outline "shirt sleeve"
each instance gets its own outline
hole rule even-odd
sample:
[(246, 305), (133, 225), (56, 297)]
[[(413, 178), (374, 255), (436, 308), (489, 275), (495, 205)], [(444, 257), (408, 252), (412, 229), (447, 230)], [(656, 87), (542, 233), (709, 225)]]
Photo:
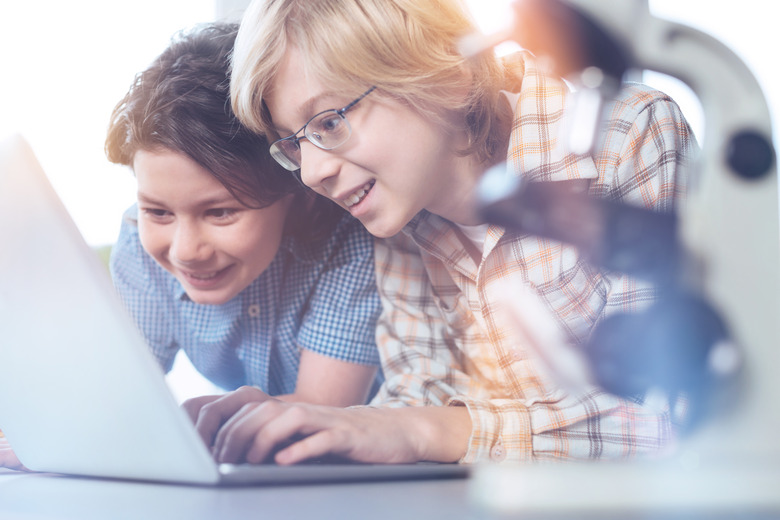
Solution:
[(604, 125), (602, 145), (594, 158), (599, 171), (599, 177), (591, 189), (591, 194), (598, 197), (607, 198), (661, 212), (670, 212), (683, 203), (689, 180), (689, 162), (698, 152), (698, 146), (687, 122), (678, 106), (668, 95), (642, 84), (628, 84), (609, 107)]
[(379, 358), (376, 346), (375, 328), (381, 305), (377, 292), (373, 258), (374, 252), (373, 237), (366, 231), (358, 220), (345, 216), (339, 223), (331, 240), (332, 247), (327, 258), (322, 261), (326, 264), (317, 281), (297, 338), (300, 346), (317, 353), (348, 362), (367, 365), (379, 365)]
[(414, 242), (402, 233), (391, 238), (377, 240), (375, 253), (379, 292), (383, 307), (377, 326), (377, 339), (385, 381), (371, 403), (387, 407), (445, 405), (450, 398), (469, 386), (470, 378), (463, 369), (464, 356), (457, 338), (452, 336), (432, 288), (423, 258)]
[(135, 206), (127, 210), (123, 218), (118, 239), (112, 249), (109, 265), (114, 285), (125, 307), (133, 319), (166, 374), (171, 368), (176, 354), (179, 348), (174, 339), (173, 328), (174, 316), (171, 310), (174, 296), (165, 272), (146, 252), (141, 245), (137, 225), (137, 210)]

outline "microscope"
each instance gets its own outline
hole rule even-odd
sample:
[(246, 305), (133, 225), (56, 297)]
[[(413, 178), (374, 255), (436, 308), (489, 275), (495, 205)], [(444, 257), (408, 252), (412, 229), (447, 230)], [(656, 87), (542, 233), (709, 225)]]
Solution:
[[(693, 162), (687, 200), (674, 214), (664, 215), (580, 195), (559, 193), (553, 183), (527, 183), (502, 173), (506, 166), (486, 172), (479, 194), (484, 218), (513, 230), (541, 235), (573, 244), (595, 265), (650, 279), (660, 287), (658, 308), (622, 325), (603, 323), (594, 333), (591, 346), (579, 360), (581, 376), (620, 396), (659, 387), (671, 394), (684, 391), (691, 399), (691, 420), (673, 454), (655, 461), (574, 463), (548, 466), (479, 468), (475, 473), (471, 499), (482, 512), (501, 514), (538, 510), (589, 511), (660, 507), (720, 511), (745, 507), (780, 509), (780, 495), (775, 488), (780, 481), (780, 344), (780, 223), (776, 160), (768, 105), (758, 83), (745, 64), (720, 41), (698, 30), (652, 16), (647, 0), (519, 0), (513, 3), (514, 21), (506, 32), (464, 40), (463, 54), (474, 54), (509, 39), (549, 61), (552, 72), (573, 84), (569, 151), (586, 154), (595, 147), (603, 108), (632, 71), (653, 70), (682, 80), (700, 99), (705, 117), (705, 138)], [(605, 232), (593, 234), (576, 228), (576, 222), (601, 225)], [(634, 333), (636, 348), (620, 350)], [(661, 331), (651, 338), (639, 331)], [(556, 371), (563, 376), (572, 371), (570, 367)]]

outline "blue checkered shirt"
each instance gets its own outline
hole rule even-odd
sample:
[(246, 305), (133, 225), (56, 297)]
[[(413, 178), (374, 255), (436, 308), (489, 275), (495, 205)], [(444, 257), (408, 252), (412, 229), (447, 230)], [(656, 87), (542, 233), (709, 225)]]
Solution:
[(379, 360), (375, 342), (375, 326), (381, 305), (376, 289), (373, 259), (373, 239), (357, 220), (345, 214), (330, 235), (309, 243), (285, 235), (278, 253), (268, 268), (235, 298), (221, 305), (198, 304), (189, 299), (179, 282), (142, 249), (136, 224), (137, 209), (134, 205), (125, 214), (118, 240), (112, 252), (110, 267), (115, 286), (164, 370), (168, 372), (178, 351), (183, 349), (195, 367), (209, 380), (228, 391), (243, 385), (253, 385), (272, 395), (291, 393), (295, 390), (301, 348), (348, 362), (378, 366)]

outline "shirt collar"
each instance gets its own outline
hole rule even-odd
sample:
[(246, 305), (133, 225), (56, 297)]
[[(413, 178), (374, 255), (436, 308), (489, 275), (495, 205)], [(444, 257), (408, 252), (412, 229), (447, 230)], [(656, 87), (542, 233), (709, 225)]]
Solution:
[(424, 210), (419, 213), (403, 228), (402, 232), (408, 236), (422, 249), (438, 258), (447, 265), (470, 278), (475, 278), (479, 266), (470, 255), (462, 240), (462, 233), (457, 233), (457, 224)]

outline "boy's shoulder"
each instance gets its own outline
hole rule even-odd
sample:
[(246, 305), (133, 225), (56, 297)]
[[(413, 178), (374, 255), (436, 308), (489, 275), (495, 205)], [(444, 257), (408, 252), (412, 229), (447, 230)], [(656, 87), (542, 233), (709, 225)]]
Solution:
[(613, 113), (618, 113), (623, 112), (637, 114), (658, 103), (670, 104), (676, 107), (676, 102), (666, 93), (643, 83), (627, 82), (622, 85), (614, 99), (611, 101)]

